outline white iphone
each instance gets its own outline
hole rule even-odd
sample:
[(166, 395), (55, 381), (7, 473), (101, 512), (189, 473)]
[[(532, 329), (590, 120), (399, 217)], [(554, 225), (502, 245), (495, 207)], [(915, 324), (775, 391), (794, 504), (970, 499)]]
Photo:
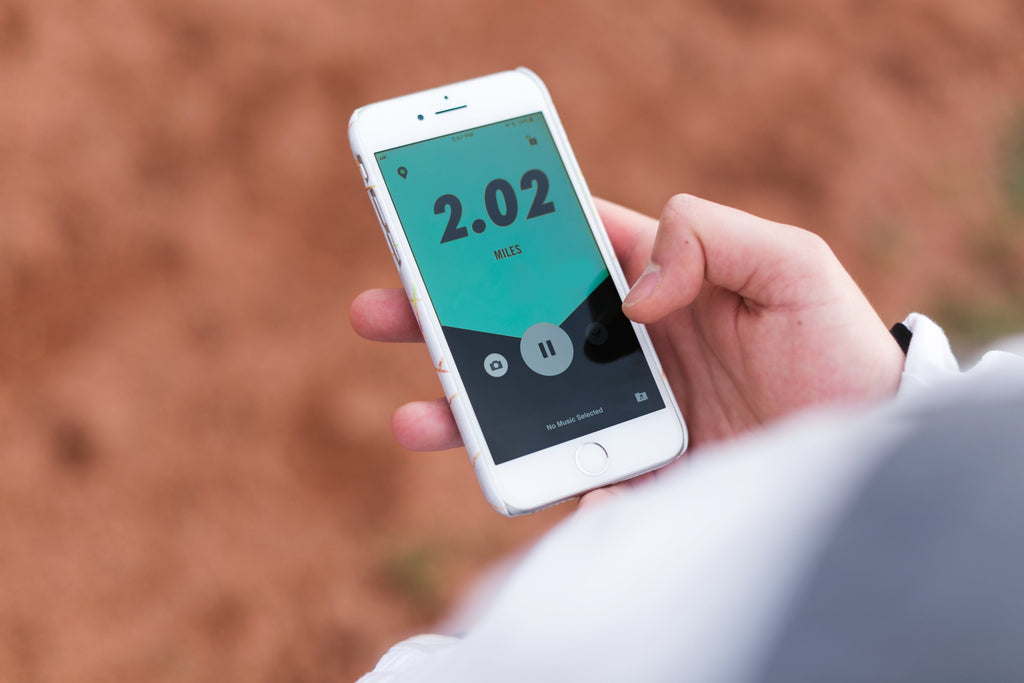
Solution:
[(352, 150), (486, 499), (506, 516), (524, 514), (663, 466), (678, 457), (688, 444), (686, 427), (645, 330), (622, 315), (621, 304), (627, 286), (546, 89), (536, 74), (521, 68), (369, 105), (353, 113), (349, 131)]

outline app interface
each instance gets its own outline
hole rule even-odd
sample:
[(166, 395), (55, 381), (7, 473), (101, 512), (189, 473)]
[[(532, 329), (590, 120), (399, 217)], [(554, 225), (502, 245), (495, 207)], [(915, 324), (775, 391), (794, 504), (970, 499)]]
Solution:
[(592, 234), (542, 113), (536, 113), (376, 153), (376, 157), (468, 394), (495, 462), (501, 463), (665, 407)]

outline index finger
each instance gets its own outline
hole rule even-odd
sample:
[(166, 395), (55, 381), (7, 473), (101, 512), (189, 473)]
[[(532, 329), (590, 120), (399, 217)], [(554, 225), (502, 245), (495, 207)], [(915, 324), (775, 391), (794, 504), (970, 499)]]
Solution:
[(353, 300), (350, 310), (350, 318), (353, 328), (360, 336), (373, 341), (398, 342), (415, 342), (422, 341), (422, 334), (406, 293), (401, 289), (371, 289), (361, 293)]

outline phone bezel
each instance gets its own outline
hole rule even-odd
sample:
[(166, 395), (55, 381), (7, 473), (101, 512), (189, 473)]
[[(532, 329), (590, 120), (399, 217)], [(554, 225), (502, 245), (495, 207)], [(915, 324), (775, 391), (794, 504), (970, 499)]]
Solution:
[[(520, 68), (372, 104), (355, 111), (350, 124), (350, 137), (388, 225), (392, 243), (400, 258), (399, 272), (408, 291), (411, 287), (420, 308), (417, 314), (436, 367), (452, 355), (376, 159), (378, 152), (537, 112), (542, 112), (602, 257), (621, 297), (629, 289), (546, 88), (537, 76), (527, 69)], [(686, 449), (686, 427), (644, 327), (633, 325), (665, 405), (663, 409), (495, 465), (457, 368), (447, 365), (454, 395), (448, 396), (471, 458), (479, 468), (481, 459), (504, 510), (497, 506), (502, 513), (512, 515), (533, 511), (589, 491), (667, 465)], [(586, 475), (576, 465), (576, 449), (587, 442), (599, 442), (609, 453), (609, 466), (600, 476)], [(648, 457), (635, 455), (636, 444), (643, 441)]]

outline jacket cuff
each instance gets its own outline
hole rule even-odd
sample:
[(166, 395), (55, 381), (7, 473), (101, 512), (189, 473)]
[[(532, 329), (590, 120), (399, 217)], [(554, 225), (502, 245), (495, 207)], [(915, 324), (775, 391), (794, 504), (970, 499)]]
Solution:
[(944, 331), (933, 321), (920, 313), (912, 313), (902, 322), (912, 333), (898, 392), (899, 396), (914, 394), (931, 387), (945, 378), (959, 374), (960, 369)]

